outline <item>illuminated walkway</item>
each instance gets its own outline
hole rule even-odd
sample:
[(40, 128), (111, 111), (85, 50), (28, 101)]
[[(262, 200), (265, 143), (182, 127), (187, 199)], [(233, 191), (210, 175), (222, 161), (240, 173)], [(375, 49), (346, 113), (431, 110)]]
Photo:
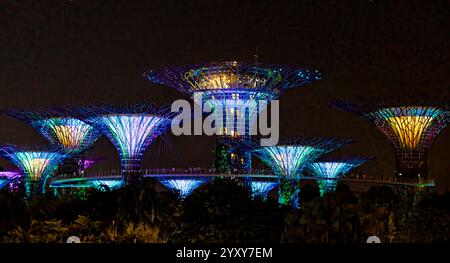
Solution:
[[(270, 170), (251, 170), (250, 173), (246, 174), (220, 173), (214, 169), (190, 168), (192, 169), (146, 169), (142, 171), (145, 177), (153, 177), (158, 178), (162, 177), (171, 178), (190, 177), (194, 178), (205, 177), (218, 177), (241, 178), (247, 177), (254, 178), (263, 178), (272, 180), (276, 180), (277, 176)], [(112, 170), (108, 172), (100, 172), (85, 174), (84, 177), (67, 175), (54, 177), (51, 181), (51, 187), (59, 187), (63, 188), (74, 187), (92, 187), (88, 182), (90, 181), (103, 180), (120, 180), (122, 177), (119, 171)], [(334, 180), (339, 180), (346, 182), (363, 183), (389, 185), (419, 186), (430, 187), (435, 186), (434, 180), (416, 180), (408, 178), (402, 179), (391, 177), (387, 178), (383, 178), (364, 175), (353, 174), (349, 174), (345, 176)], [(333, 180), (329, 178), (324, 178), (312, 176), (302, 176), (301, 180), (318, 180), (322, 179)]]

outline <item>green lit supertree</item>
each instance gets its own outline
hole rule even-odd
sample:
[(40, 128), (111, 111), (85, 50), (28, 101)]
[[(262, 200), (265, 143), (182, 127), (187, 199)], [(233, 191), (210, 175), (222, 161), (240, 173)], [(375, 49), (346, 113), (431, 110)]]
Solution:
[(64, 149), (50, 146), (48, 147), (41, 147), (31, 146), (19, 147), (12, 145), (5, 145), (0, 147), (0, 155), (14, 164), (21, 170), (24, 175), (24, 180), (27, 196), (37, 193), (41, 194), (45, 192), (47, 181), (61, 162), (65, 159), (71, 156), (75, 152)]
[(274, 172), (278, 176), (279, 196), (279, 203), (282, 205), (291, 205), (298, 208), (298, 202), (299, 182), (301, 178), (301, 173), (307, 164), (328, 153), (333, 150), (352, 142), (352, 140), (346, 139), (329, 139), (309, 137), (300, 137), (281, 141), (277, 146), (268, 146), (262, 147), (253, 141), (249, 142), (250, 148), (254, 148), (251, 152), (265, 162)]
[(338, 158), (327, 158), (316, 161), (309, 164), (308, 167), (316, 176), (321, 196), (328, 192), (334, 191), (340, 177), (344, 176), (348, 173), (353, 169), (363, 164), (374, 157), (340, 157)]

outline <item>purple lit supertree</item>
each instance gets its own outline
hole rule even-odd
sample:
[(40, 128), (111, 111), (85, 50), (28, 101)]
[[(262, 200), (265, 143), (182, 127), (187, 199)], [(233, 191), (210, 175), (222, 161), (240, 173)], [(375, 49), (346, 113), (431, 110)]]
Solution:
[(254, 134), (255, 129), (254, 125), (259, 112), (265, 108), (265, 104), (259, 104), (278, 98), (285, 90), (296, 87), (321, 79), (320, 73), (316, 70), (310, 70), (303, 68), (292, 68), (281, 65), (267, 65), (256, 63), (255, 64), (233, 61), (228, 62), (217, 62), (201, 64), (164, 67), (160, 69), (150, 71), (144, 74), (147, 79), (155, 83), (167, 85), (176, 89), (192, 97), (198, 105), (211, 111), (215, 121), (218, 142), (216, 150), (215, 167), (223, 172), (232, 170), (247, 171), (251, 165), (249, 156), (237, 151), (231, 151), (227, 144), (223, 142), (222, 137), (237, 138), (242, 137), (247, 138)]
[(166, 131), (169, 127), (174, 113), (171, 112), (169, 107), (165, 106), (157, 106), (150, 104), (138, 104), (120, 107), (107, 106), (109, 105), (80, 107), (74, 110), (82, 116), (84, 121), (92, 125), (103, 132), (106, 136), (113, 144), (118, 151), (121, 162), (122, 172), (124, 183), (133, 183), (140, 179), (142, 175), (140, 170), (143, 154), (153, 140)]
[(79, 152), (71, 158), (64, 161), (59, 168), (59, 173), (64, 174), (79, 174), (83, 172), (83, 167), (79, 165), (84, 161), (86, 150), (100, 137), (101, 132), (85, 122), (72, 116), (68, 109), (60, 108), (62, 109), (12, 109), (5, 112), (8, 115), (25, 122), (33, 127), (49, 141), (51, 145), (69, 150)]
[(5, 145), (0, 147), (0, 156), (8, 160), (14, 164), (20, 169), (24, 176), (23, 180), (25, 184), (26, 195), (29, 196), (33, 193), (45, 193), (46, 182), (61, 162), (74, 153), (68, 150), (56, 147), (17, 147), (13, 145)]
[(345, 175), (355, 168), (363, 164), (369, 160), (374, 158), (372, 157), (340, 157), (338, 158), (324, 158), (318, 161), (313, 162), (308, 165), (308, 169), (312, 171), (316, 175), (321, 196), (328, 192), (335, 191), (337, 183), (340, 177)]
[(443, 106), (421, 103), (411, 105), (398, 101), (385, 101), (377, 103), (353, 102), (342, 100), (337, 100), (333, 104), (336, 108), (355, 113), (368, 120), (384, 133), (389, 140), (394, 150), (396, 162), (396, 176), (400, 177), (413, 178), (428, 177), (427, 160), (427, 155), (430, 147), (435, 138), (440, 132), (450, 121), (450, 112), (448, 103), (442, 103)]
[(18, 188), (17, 183), (21, 181), (20, 180), (22, 176), (19, 171), (6, 170), (8, 171), (0, 171), (0, 189), (7, 188), (9, 188), (10, 191), (16, 191)]
[(78, 167), (79, 165), (80, 169), (78, 172), (78, 173), (82, 173), (95, 164), (105, 159), (104, 157), (98, 157), (96, 158), (86, 158), (82, 160), (79, 160)]
[(301, 173), (307, 164), (336, 149), (352, 142), (352, 140), (346, 139), (329, 139), (309, 137), (301, 137), (282, 141), (278, 145), (262, 147), (253, 141), (249, 141), (250, 147), (253, 147), (252, 153), (254, 154), (268, 165), (278, 177), (279, 195), (279, 203), (282, 205), (291, 205), (298, 208), (299, 181), (301, 178)]

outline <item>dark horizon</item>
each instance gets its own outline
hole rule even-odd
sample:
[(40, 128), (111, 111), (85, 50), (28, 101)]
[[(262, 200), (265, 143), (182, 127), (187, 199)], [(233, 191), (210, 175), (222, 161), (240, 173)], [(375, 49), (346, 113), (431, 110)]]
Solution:
[[(253, 61), (257, 49), (258, 62), (288, 65), (318, 69), (323, 73), (323, 80), (285, 92), (280, 98), (280, 132), (282, 137), (309, 135), (343, 138), (354, 138), (356, 142), (335, 152), (332, 156), (347, 155), (375, 156), (377, 158), (355, 170), (375, 174), (391, 175), (395, 167), (393, 150), (384, 135), (368, 122), (353, 114), (340, 111), (329, 106), (329, 102), (338, 98), (352, 98), (360, 96), (375, 98), (399, 98), (413, 94), (426, 94), (428, 101), (448, 96), (450, 59), (449, 14), (450, 6), (447, 1), (396, 2), (371, 0), (326, 3), (287, 1), (194, 1), (190, 2), (168, 1), (106, 1), (100, 0), (74, 1), (8, 1), (0, 4), (0, 69), (1, 111), (13, 107), (54, 107), (67, 104), (92, 104), (106, 102), (117, 104), (143, 102), (168, 103), (180, 98), (189, 98), (173, 88), (148, 82), (142, 75), (145, 71), (167, 65), (194, 64), (201, 62), (232, 60)], [(215, 137), (198, 136), (168, 137), (170, 144), (165, 146), (159, 138), (148, 150), (144, 162), (148, 167), (187, 166), (212, 166)], [(428, 164), (430, 177), (436, 180), (440, 192), (450, 186), (450, 163), (445, 160), (450, 154), (450, 128), (446, 127), (437, 137), (429, 152)], [(46, 144), (45, 140), (31, 126), (9, 117), (1, 115), (0, 143), (25, 144)], [(102, 137), (95, 145), (91, 155), (106, 156), (110, 159), (99, 165), (104, 168), (120, 166), (116, 151), (106, 138)], [(6, 160), (0, 159), (0, 165), (12, 167)]]

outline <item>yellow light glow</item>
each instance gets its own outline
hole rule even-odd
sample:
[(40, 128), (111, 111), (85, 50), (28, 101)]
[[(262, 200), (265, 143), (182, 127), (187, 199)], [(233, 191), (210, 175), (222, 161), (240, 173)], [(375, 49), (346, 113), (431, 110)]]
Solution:
[(216, 74), (211, 74), (205, 75), (201, 81), (200, 82), (200, 86), (204, 89), (225, 89), (230, 88), (233, 84), (237, 82), (238, 78), (236, 74), (230, 73), (220, 73)]
[(410, 148), (415, 148), (419, 145), (423, 135), (426, 130), (432, 122), (433, 118), (428, 116), (399, 116), (397, 117), (390, 117), (386, 119), (387, 123), (391, 126), (394, 132), (399, 139), (400, 144), (405, 147)]
[(29, 175), (31, 180), (39, 180), (42, 176), (49, 163), (49, 159), (37, 158), (29, 160), (28, 169)]
[[(198, 85), (201, 90), (227, 89), (238, 87), (242, 88), (257, 88), (261, 86), (265, 85), (266, 79), (257, 77), (253, 75), (238, 75), (233, 72), (222, 72), (218, 73), (209, 73), (202, 76), (198, 81)], [(232, 94), (232, 99), (239, 99), (239, 94)]]
[(64, 125), (60, 125), (58, 126), (54, 126), (53, 128), (57, 137), (59, 141), (64, 147), (69, 148), (75, 148), (79, 146), (82, 142), (84, 135), (83, 127), (72, 125), (74, 126)]

